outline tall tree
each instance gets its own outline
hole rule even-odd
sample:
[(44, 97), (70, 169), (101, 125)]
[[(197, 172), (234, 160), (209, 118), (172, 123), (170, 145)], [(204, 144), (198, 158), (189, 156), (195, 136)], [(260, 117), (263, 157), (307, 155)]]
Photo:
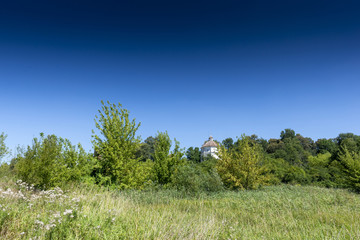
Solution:
[(155, 145), (154, 158), (154, 170), (156, 181), (160, 184), (166, 185), (171, 182), (171, 178), (173, 174), (177, 168), (185, 163), (182, 158), (184, 154), (180, 147), (179, 142), (175, 140), (175, 145), (173, 151), (171, 151), (172, 142), (167, 132), (159, 132), (157, 136), (157, 140)]
[(106, 105), (102, 100), (102, 107), (95, 119), (95, 125), (99, 132), (98, 136), (93, 130), (92, 141), (95, 151), (98, 155), (98, 168), (96, 174), (100, 183), (105, 184), (114, 184), (121, 188), (139, 188), (143, 184), (144, 180), (138, 159), (136, 153), (140, 144), (140, 138), (135, 135), (141, 123), (136, 123), (134, 119), (129, 119), (129, 111), (120, 104), (112, 104), (108, 101)]

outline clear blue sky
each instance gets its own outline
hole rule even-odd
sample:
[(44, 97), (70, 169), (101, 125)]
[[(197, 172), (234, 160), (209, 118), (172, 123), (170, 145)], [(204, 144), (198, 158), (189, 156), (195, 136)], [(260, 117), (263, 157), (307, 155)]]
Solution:
[(56, 135), (70, 139), (74, 144), (80, 142), (86, 149), (91, 150), (91, 130), (95, 128), (94, 117), (101, 105), (100, 100), (122, 103), (141, 124), (139, 132), (143, 139), (165, 129), (180, 142), (182, 147), (199, 146), (211, 135), (218, 140), (243, 134), (255, 134), (266, 139), (279, 137), (280, 131), (289, 127), (302, 135), (313, 139), (334, 137), (343, 132), (360, 133), (360, 4), (356, 1), (153, 1), (20, 1), (1, 2), (0, 11), (0, 81), (1, 85), (0, 104), (0, 131), (8, 134), (7, 145), (13, 150), (17, 144), (26, 146), (41, 132)]

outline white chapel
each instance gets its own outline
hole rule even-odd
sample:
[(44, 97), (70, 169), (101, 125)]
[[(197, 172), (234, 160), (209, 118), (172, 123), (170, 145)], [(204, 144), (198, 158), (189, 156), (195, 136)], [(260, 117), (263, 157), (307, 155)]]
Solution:
[(212, 136), (210, 136), (208, 141), (207, 141), (202, 145), (201, 150), (201, 158), (203, 159), (208, 156), (210, 155), (210, 156), (215, 158), (218, 159), (218, 154), (217, 156), (218, 150), (218, 143), (217, 143), (214, 141)]

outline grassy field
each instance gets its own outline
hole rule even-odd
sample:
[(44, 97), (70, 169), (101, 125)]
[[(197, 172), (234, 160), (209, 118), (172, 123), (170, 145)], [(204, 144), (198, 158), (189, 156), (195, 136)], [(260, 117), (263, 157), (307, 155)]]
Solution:
[(1, 179), (0, 184), (0, 239), (165, 239), (360, 239), (360, 196), (345, 190), (327, 189), (315, 187), (287, 186), (268, 187), (257, 191), (229, 192), (191, 197), (184, 197), (179, 192), (169, 191), (120, 192), (82, 186), (72, 187), (63, 192), (60, 188), (48, 191), (36, 191), (20, 181), (16, 183), (8, 179)]

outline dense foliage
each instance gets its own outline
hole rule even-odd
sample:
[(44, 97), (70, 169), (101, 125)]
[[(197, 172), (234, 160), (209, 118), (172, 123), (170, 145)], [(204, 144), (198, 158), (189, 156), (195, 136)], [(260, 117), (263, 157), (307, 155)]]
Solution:
[(55, 135), (51, 135), (45, 136), (42, 132), (39, 138), (34, 138), (32, 145), (27, 147), (26, 151), (12, 160), (12, 164), (14, 165), (14, 170), (20, 179), (41, 188), (47, 188), (62, 185), (65, 183), (83, 180), (86, 180), (90, 175), (94, 161), (93, 157), (84, 151), (84, 150), (80, 144), (76, 146), (72, 145), (70, 141), (66, 139), (56, 137)]
[(262, 160), (261, 156), (261, 152), (258, 145), (254, 144), (251, 146), (249, 138), (248, 139), (244, 134), (241, 139), (238, 140), (233, 148), (226, 148), (222, 146), (219, 151), (219, 160), (217, 163), (217, 169), (225, 185), (226, 186), (231, 189), (256, 189), (260, 186), (266, 184), (270, 175), (267, 174), (268, 171)]
[(173, 174), (179, 166), (184, 165), (183, 153), (180, 148), (179, 142), (175, 140), (175, 146), (173, 151), (171, 151), (172, 142), (167, 132), (163, 133), (159, 132), (157, 136), (157, 140), (155, 145), (154, 154), (154, 167), (153, 167), (155, 175), (155, 179), (157, 183), (164, 185), (171, 183), (171, 178)]
[(121, 104), (116, 105), (102, 102), (102, 108), (95, 120), (96, 129), (98, 129), (99, 135), (95, 134), (93, 130), (93, 144), (97, 159), (97, 164), (94, 175), (98, 183), (108, 185), (115, 185), (122, 189), (131, 188), (142, 188), (146, 181), (148, 169), (146, 164), (144, 164), (137, 158), (136, 154), (140, 144), (140, 138), (136, 136), (136, 132), (141, 124), (135, 122), (135, 119), (130, 120), (128, 110), (124, 109)]
[[(284, 183), (289, 184), (314, 185), (328, 187), (347, 188), (360, 192), (360, 136), (350, 133), (340, 133), (337, 138), (313, 140), (303, 136), (291, 129), (281, 131), (279, 138), (266, 140), (255, 135), (243, 136), (235, 141), (229, 137), (224, 139), (219, 145), (218, 159), (201, 157), (200, 147), (191, 147), (186, 150), (180, 148), (180, 143), (174, 139), (174, 146), (167, 132), (160, 132), (154, 137), (150, 136), (142, 142), (137, 133), (140, 123), (136, 123), (134, 119), (130, 119), (128, 110), (120, 105), (102, 102), (102, 106), (95, 120), (96, 131), (92, 134), (93, 153), (86, 153), (80, 145), (72, 145), (69, 140), (53, 135), (46, 136), (42, 133), (39, 138), (34, 138), (33, 143), (25, 149), (19, 151), (10, 163), (4, 162), (0, 169), (40, 188), (49, 188), (72, 182), (90, 182), (100, 185), (122, 189), (167, 188), (174, 188), (187, 192), (205, 192), (218, 191), (224, 188), (237, 190), (248, 189), (256, 189), (262, 186)], [(5, 144), (6, 134), (0, 133), (0, 159), (9, 153)]]
[(200, 164), (194, 164), (192, 163), (179, 167), (173, 175), (171, 180), (173, 187), (188, 194), (198, 193), (205, 192), (217, 192), (223, 190), (223, 184), (221, 179), (218, 173), (214, 167), (214, 163), (211, 163), (212, 159), (207, 161)]
[(7, 135), (5, 133), (1, 133), (0, 136), (0, 160), (8, 153), (8, 149), (5, 144), (5, 139), (6, 141)]

